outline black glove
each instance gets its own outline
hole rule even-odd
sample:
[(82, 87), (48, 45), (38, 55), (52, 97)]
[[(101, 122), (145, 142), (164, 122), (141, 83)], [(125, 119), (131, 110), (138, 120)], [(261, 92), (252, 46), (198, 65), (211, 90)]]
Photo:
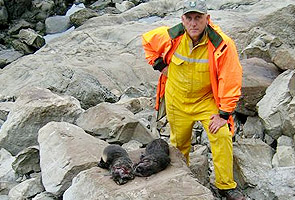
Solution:
[(153, 68), (155, 70), (157, 70), (161, 72), (167, 65), (164, 61), (162, 57), (160, 57), (156, 59), (154, 63)]

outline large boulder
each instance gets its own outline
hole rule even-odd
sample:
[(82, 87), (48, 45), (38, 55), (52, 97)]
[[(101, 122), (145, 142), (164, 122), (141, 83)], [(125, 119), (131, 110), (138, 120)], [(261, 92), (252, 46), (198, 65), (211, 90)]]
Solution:
[(256, 105), (263, 97), (268, 86), (270, 86), (274, 79), (280, 74), (278, 70), (275, 65), (258, 58), (251, 58), (249, 59), (245, 59), (241, 60), (241, 64), (243, 67), (243, 76), (242, 95), (237, 105), (236, 111), (245, 115), (249, 115), (253, 116), (257, 114), (257, 110)]
[(278, 142), (276, 152), (276, 153), (273, 158), (272, 163), (274, 167), (286, 167), (295, 166), (295, 152), (293, 138), (291, 138), (287, 136), (282, 136), (277, 140)]
[(39, 176), (26, 180), (17, 185), (10, 190), (8, 195), (10, 200), (31, 199), (39, 193), (43, 192), (44, 190), (44, 188), (41, 181), (41, 177), (39, 174)]
[(269, 182), (268, 172), (272, 169), (271, 161), (274, 153), (273, 149), (265, 143), (258, 139), (241, 139), (234, 144), (234, 171), (235, 179), (238, 183), (244, 190), (245, 193), (250, 197), (254, 199), (273, 199), (273, 195), (271, 189), (264, 185)]
[(63, 97), (57, 95), (46, 89), (38, 88), (31, 88), (23, 91), (23, 92), (16, 101), (7, 119), (1, 128), (0, 133), (0, 147), (5, 148), (14, 155), (15, 155), (22, 150), (27, 147), (38, 144), (37, 139), (39, 129), (49, 122), (52, 121), (65, 121), (73, 123), (81, 112), (83, 112), (78, 101), (75, 98), (67, 96)]
[(131, 140), (136, 140), (144, 144), (146, 144), (155, 139), (152, 135), (150, 131), (145, 128), (135, 116), (134, 114), (122, 105), (116, 104), (105, 103), (101, 103), (94, 107), (90, 108), (80, 115), (76, 122), (77, 125), (82, 128), (87, 132), (98, 138), (105, 140), (110, 143), (117, 143), (121, 144), (126, 143)]
[[(111, 199), (117, 200), (121, 199), (138, 200), (136, 199), (146, 200), (151, 199), (164, 200), (168, 199), (175, 200), (184, 199), (191, 200), (195, 199), (204, 200), (213, 200), (214, 198), (209, 189), (201, 185), (196, 178), (191, 175), (191, 172), (188, 168), (181, 153), (176, 148), (170, 148), (170, 152), (171, 164), (164, 170), (149, 177), (135, 177), (135, 179), (125, 184), (120, 186), (114, 183), (110, 176), (106, 176), (107, 170), (96, 167), (84, 171), (78, 174), (73, 180), (72, 184), (63, 196), (63, 200), (77, 200), (94, 199), (98, 200)], [(140, 150), (129, 152), (131, 159), (135, 162), (137, 162), (143, 150)]]
[(31, 173), (36, 173), (41, 171), (40, 167), (39, 148), (38, 146), (33, 146), (25, 149), (17, 154), (13, 163), (12, 162), (12, 167), (16, 173), (20, 176), (24, 176), (25, 174), (28, 178), (29, 177)]
[(64, 122), (50, 122), (39, 130), (38, 140), (40, 148), (40, 163), (42, 175), (42, 182), (47, 192), (49, 192), (57, 196), (61, 196), (66, 189), (70, 186), (72, 178), (82, 171), (90, 168), (96, 166), (102, 155), (103, 150), (107, 145), (107, 143), (86, 133), (80, 128), (72, 124)]
[(288, 70), (283, 73), (279, 75), (267, 89), (264, 97), (257, 103), (258, 109), (258, 115), (262, 120), (266, 130), (267, 134), (268, 134), (275, 139), (279, 138), (283, 134), (292, 137), (295, 133), (295, 74), (295, 70)]

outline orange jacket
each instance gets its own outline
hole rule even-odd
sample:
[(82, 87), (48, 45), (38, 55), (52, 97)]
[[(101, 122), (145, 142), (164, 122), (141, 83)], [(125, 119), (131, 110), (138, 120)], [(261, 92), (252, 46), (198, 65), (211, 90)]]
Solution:
[[(210, 21), (206, 29), (208, 33), (209, 39), (208, 45), (210, 78), (211, 82), (213, 95), (217, 106), (218, 106), (220, 114), (228, 115), (232, 113), (234, 110), (241, 94), (242, 76), (242, 69), (234, 42), (228, 36), (223, 33), (219, 27), (215, 25)], [(143, 46), (147, 60), (150, 65), (154, 65), (155, 60), (160, 57), (163, 57), (164, 62), (169, 65), (171, 58), (179, 44), (185, 31), (182, 23), (181, 23), (171, 28), (167, 27), (160, 27), (143, 34)], [(167, 78), (165, 75), (161, 74), (159, 80), (157, 88), (156, 109), (157, 111), (159, 108), (160, 99), (164, 97), (165, 90), (165, 86)], [(231, 115), (229, 121), (231, 125), (231, 130), (233, 133), (233, 120)]]

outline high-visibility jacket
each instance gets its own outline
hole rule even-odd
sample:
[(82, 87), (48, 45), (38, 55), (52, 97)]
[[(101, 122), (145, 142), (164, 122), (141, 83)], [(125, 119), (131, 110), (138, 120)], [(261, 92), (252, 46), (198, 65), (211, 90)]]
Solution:
[[(209, 63), (210, 78), (213, 94), (216, 104), (219, 109), (220, 114), (230, 115), (234, 110), (241, 94), (242, 76), (242, 68), (235, 45), (232, 39), (225, 35), (218, 26), (209, 21), (209, 24), (206, 28), (209, 39), (208, 43)], [(179, 44), (185, 31), (184, 27), (181, 23), (171, 28), (167, 27), (160, 27), (143, 34), (142, 38), (142, 42), (146, 58), (149, 64), (153, 66), (156, 60), (160, 57), (162, 57), (164, 62), (169, 65), (171, 58)], [(162, 72), (159, 78), (157, 89), (156, 108), (157, 111), (159, 109), (159, 105), (165, 93), (165, 86), (167, 78)], [(231, 124), (231, 131), (234, 132), (234, 125), (231, 115), (228, 122)]]

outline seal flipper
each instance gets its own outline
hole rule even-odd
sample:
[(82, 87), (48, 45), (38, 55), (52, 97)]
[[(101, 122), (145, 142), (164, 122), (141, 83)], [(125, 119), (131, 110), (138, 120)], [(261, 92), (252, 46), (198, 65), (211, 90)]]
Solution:
[(98, 161), (98, 167), (104, 168), (105, 169), (109, 169), (109, 164), (103, 160), (103, 159), (102, 157), (99, 163)]

